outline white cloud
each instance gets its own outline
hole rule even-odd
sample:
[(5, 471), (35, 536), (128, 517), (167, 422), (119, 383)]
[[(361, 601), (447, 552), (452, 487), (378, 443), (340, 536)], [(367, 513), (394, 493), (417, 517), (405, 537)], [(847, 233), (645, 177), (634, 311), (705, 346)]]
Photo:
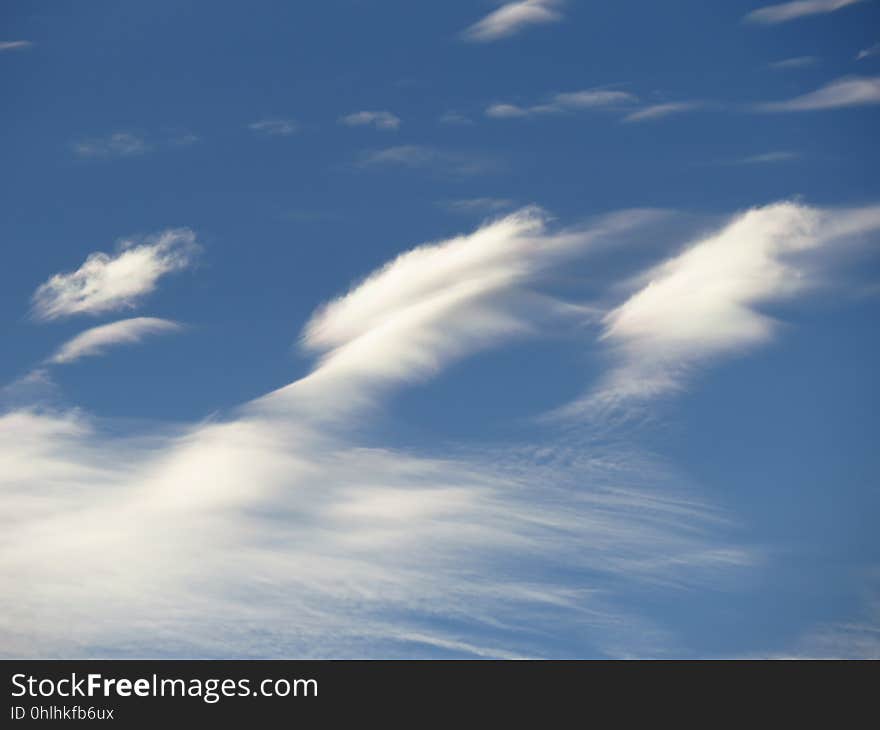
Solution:
[(497, 166), (496, 162), (482, 155), (457, 152), (424, 145), (398, 145), (362, 153), (358, 163), (360, 167), (395, 166), (417, 169), (432, 169), (439, 173), (454, 176), (468, 176), (482, 174), (490, 171)]
[(652, 105), (633, 112), (624, 117), (624, 122), (637, 122), (655, 120), (701, 108), (703, 105), (698, 102), (671, 102)]
[(46, 362), (53, 364), (67, 364), (82, 358), (103, 354), (108, 348), (121, 344), (138, 343), (149, 335), (169, 333), (181, 330), (179, 323), (157, 318), (137, 317), (118, 321), (88, 329), (65, 343)]
[(799, 158), (799, 155), (793, 152), (785, 151), (774, 151), (745, 157), (737, 161), (740, 164), (765, 164), (791, 161)]
[(757, 106), (758, 110), (773, 112), (789, 112), (823, 110), (859, 106), (880, 104), (880, 77), (854, 77), (839, 79), (828, 84), (815, 91), (786, 101), (767, 103)]
[(486, 108), (485, 114), (490, 117), (497, 118), (510, 118), (563, 113), (569, 111), (578, 111), (588, 109), (603, 109), (616, 108), (637, 102), (637, 97), (630, 93), (622, 91), (609, 89), (591, 89), (585, 90), (555, 94), (545, 103), (524, 107), (507, 103), (493, 104)]
[(384, 111), (361, 111), (344, 116), (340, 118), (340, 123), (349, 126), (372, 126), (376, 129), (394, 131), (400, 127), (401, 121), (397, 116), (390, 112)]
[(819, 63), (819, 59), (814, 56), (801, 56), (783, 59), (769, 64), (770, 67), (777, 70), (788, 70), (806, 68), (814, 66)]
[(0, 52), (19, 50), (23, 50), (32, 46), (32, 42), (25, 40), (19, 40), (17, 41), (6, 41), (0, 42)]
[(170, 229), (142, 240), (123, 240), (115, 255), (99, 252), (90, 254), (82, 265), (73, 272), (56, 274), (38, 288), (33, 296), (33, 310), (36, 317), (43, 320), (50, 320), (77, 314), (97, 314), (131, 307), (143, 297), (154, 290), (159, 279), (166, 274), (183, 269), (190, 265), (198, 248), (194, 233), (188, 229)]
[(403, 254), (318, 311), (305, 328), (303, 345), (320, 358), (310, 375), (249, 404), (227, 419), (124, 436), (79, 412), (13, 411), (0, 415), (0, 509), (4, 549), (0, 554), (0, 653), (9, 656), (412, 656), (651, 655), (661, 654), (668, 637), (626, 601), (626, 590), (716, 584), (752, 559), (749, 553), (712, 534), (726, 523), (665, 466), (642, 454), (589, 440), (543, 443), (419, 453), (374, 443), (362, 405), (378, 406), (376, 385), (393, 386), (431, 375), (454, 360), (534, 330), (543, 318), (559, 316), (559, 304), (530, 290), (553, 268), (653, 219), (638, 211), (612, 215), (575, 230), (553, 232), (538, 211), (525, 210), (460, 237), (421, 246)]
[(466, 115), (456, 111), (446, 111), (439, 119), (440, 123), (445, 125), (464, 126), (473, 124), (473, 121)]
[(861, 0), (796, 0), (792, 2), (782, 3), (759, 8), (746, 15), (746, 21), (762, 24), (777, 24), (808, 16), (830, 13), (863, 1)]
[(150, 146), (142, 136), (128, 132), (116, 132), (105, 138), (96, 138), (80, 141), (73, 145), (74, 152), (80, 157), (93, 158), (128, 157), (142, 155), (150, 150)]
[(878, 55), (880, 55), (880, 41), (871, 46), (860, 51), (859, 52), (856, 57), (856, 60), (861, 60)]
[(288, 136), (295, 133), (300, 129), (297, 123), (294, 119), (280, 118), (268, 118), (249, 124), (248, 128), (257, 133), (272, 136)]
[(497, 118), (511, 118), (527, 116), (530, 112), (526, 109), (516, 105), (504, 103), (490, 105), (486, 110), (486, 116)]
[(519, 0), (515, 2), (508, 2), (464, 31), (463, 38), (476, 42), (490, 42), (514, 35), (531, 26), (558, 22), (564, 19), (561, 10), (563, 4), (562, 0)]
[(617, 90), (598, 89), (580, 91), (556, 94), (552, 100), (553, 104), (564, 109), (584, 109), (613, 106), (631, 103), (637, 101), (636, 97), (630, 93)]
[(732, 219), (728, 224), (641, 276), (637, 291), (605, 316), (603, 339), (618, 359), (618, 365), (592, 396), (592, 403), (612, 403), (634, 398), (652, 397), (680, 389), (691, 369), (710, 357), (741, 352), (770, 339), (776, 331), (776, 323), (760, 306), (797, 296), (816, 284), (817, 276), (810, 266), (809, 254), (841, 240), (880, 229), (880, 207), (845, 210), (824, 210), (786, 202), (751, 210)]
[(443, 201), (438, 204), (454, 212), (463, 213), (480, 213), (485, 214), (499, 211), (513, 207), (513, 201), (508, 199), (488, 197), (480, 197), (476, 198), (471, 198)]
[(306, 349), (320, 356), (320, 364), (309, 376), (263, 400), (268, 404), (293, 402), (300, 412), (314, 411), (326, 419), (370, 403), (372, 394), (391, 385), (424, 379), (451, 361), (486, 348), (497, 342), (538, 332), (545, 321), (569, 310), (582, 314), (582, 309), (566, 307), (551, 299), (536, 297), (526, 287), (550, 268), (598, 241), (652, 221), (654, 212), (631, 211), (600, 220), (588, 229), (549, 234), (542, 214), (537, 209), (524, 209), (481, 227), (475, 233), (415, 249), (397, 258), (345, 295), (321, 308), (306, 325), (302, 341)]

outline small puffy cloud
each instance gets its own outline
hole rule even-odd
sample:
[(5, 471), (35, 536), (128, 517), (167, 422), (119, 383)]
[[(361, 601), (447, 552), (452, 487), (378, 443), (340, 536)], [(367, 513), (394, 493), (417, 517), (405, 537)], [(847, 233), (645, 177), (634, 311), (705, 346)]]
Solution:
[(762, 104), (757, 107), (758, 111), (779, 112), (811, 111), (880, 104), (880, 77), (854, 77), (836, 80), (810, 93), (785, 101)]
[(380, 130), (394, 131), (400, 127), (401, 121), (398, 117), (389, 111), (380, 110), (378, 111), (361, 111), (344, 116), (339, 119), (340, 123), (347, 126), (371, 126)]
[(131, 307), (143, 297), (154, 290), (159, 279), (166, 274), (183, 269), (190, 265), (198, 248), (194, 233), (187, 228), (167, 230), (141, 241), (124, 240), (115, 255), (100, 252), (92, 253), (76, 271), (54, 275), (37, 289), (33, 297), (33, 313), (39, 320), (51, 320), (78, 314), (96, 314)]
[(859, 52), (856, 57), (856, 60), (863, 60), (867, 58), (875, 56), (880, 55), (880, 41), (871, 46), (860, 51)]
[(464, 39), (474, 42), (490, 42), (514, 35), (532, 26), (558, 22), (564, 18), (561, 9), (563, 4), (562, 0), (520, 0), (516, 2), (508, 2), (465, 30), (462, 35)]
[(18, 40), (16, 41), (6, 41), (0, 42), (0, 52), (19, 50), (23, 50), (32, 47), (32, 42), (25, 40)]
[(88, 329), (65, 343), (47, 361), (51, 364), (67, 364), (82, 358), (103, 354), (107, 349), (117, 345), (137, 343), (150, 335), (177, 332), (182, 328), (178, 323), (164, 319), (144, 317), (122, 320)]
[(814, 56), (800, 56), (796, 57), (792, 57), (769, 63), (770, 68), (777, 70), (792, 70), (806, 68), (814, 66), (819, 63), (819, 59)]
[(610, 89), (590, 89), (573, 92), (558, 93), (549, 98), (546, 102), (526, 107), (508, 103), (499, 103), (488, 106), (485, 111), (486, 116), (493, 118), (517, 118), (591, 109), (616, 108), (637, 102), (637, 97), (631, 93)]
[(809, 16), (830, 13), (863, 1), (861, 0), (794, 0), (794, 1), (762, 7), (752, 11), (745, 17), (746, 21), (761, 24), (778, 24)]
[(631, 113), (624, 117), (624, 122), (631, 123), (655, 120), (701, 108), (702, 104), (698, 102), (671, 102), (652, 105)]
[(297, 123), (293, 119), (279, 118), (269, 118), (248, 124), (248, 128), (253, 132), (270, 136), (286, 136), (291, 135), (297, 132), (299, 128)]
[(142, 136), (128, 132), (116, 132), (107, 137), (87, 139), (74, 144), (74, 151), (77, 156), (85, 158), (97, 158), (128, 157), (142, 155), (150, 150), (150, 146)]

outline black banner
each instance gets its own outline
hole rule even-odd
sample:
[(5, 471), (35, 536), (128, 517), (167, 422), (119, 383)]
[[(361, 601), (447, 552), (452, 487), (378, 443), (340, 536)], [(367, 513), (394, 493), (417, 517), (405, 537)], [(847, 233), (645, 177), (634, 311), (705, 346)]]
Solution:
[(876, 662), (635, 662), (365, 661), (12, 661), (3, 662), (6, 703), (2, 725), (11, 727), (36, 721), (91, 721), (133, 727), (192, 722), (243, 723), (354, 718), (360, 722), (403, 721), (415, 726), (442, 720), (467, 724), (476, 711), (498, 719), (531, 720), (542, 726), (592, 724), (610, 716), (617, 722), (647, 717), (674, 719), (686, 716), (753, 722), (774, 715), (781, 720), (805, 713), (815, 720), (823, 718), (836, 726), (868, 705), (877, 682)]

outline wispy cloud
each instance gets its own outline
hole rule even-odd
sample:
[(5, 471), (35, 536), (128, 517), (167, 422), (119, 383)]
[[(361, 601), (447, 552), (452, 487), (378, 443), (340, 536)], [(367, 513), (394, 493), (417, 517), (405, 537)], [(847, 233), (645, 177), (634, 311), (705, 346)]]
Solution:
[(555, 94), (544, 103), (524, 107), (515, 104), (501, 103), (491, 105), (485, 109), (486, 116), (497, 118), (513, 118), (549, 114), (556, 114), (573, 111), (596, 109), (613, 109), (632, 104), (638, 101), (637, 97), (630, 93), (618, 90), (606, 89), (591, 89), (579, 91)]
[(361, 111), (344, 116), (339, 119), (340, 123), (349, 126), (371, 126), (377, 129), (382, 130), (395, 131), (400, 127), (401, 121), (397, 116), (388, 111), (381, 110), (379, 111)]
[(579, 656), (663, 653), (665, 634), (626, 602), (626, 590), (715, 584), (751, 561), (751, 555), (726, 537), (726, 521), (668, 469), (644, 454), (583, 441), (423, 453), (365, 443), (358, 436), (365, 419), (364, 405), (379, 406), (382, 389), (430, 376), (453, 361), (536, 330), (539, 320), (558, 314), (552, 302), (530, 291), (548, 270), (645, 221), (637, 213), (608, 216), (576, 230), (551, 231), (539, 212), (527, 209), (469, 234), (411, 249), (317, 311), (306, 327), (302, 343), (319, 358), (310, 375), (245, 406), (225, 420), (151, 430), (149, 436), (122, 436), (78, 411), (36, 411), (22, 408), (0, 415), (0, 500), (5, 519), (0, 575), (6, 609), (0, 613), (0, 652), (7, 656), (183, 655), (216, 656)]
[(790, 112), (824, 110), (849, 107), (880, 104), (880, 77), (853, 77), (836, 80), (814, 91), (798, 97), (784, 101), (761, 104), (756, 107), (759, 111), (776, 112)]
[(623, 121), (628, 123), (650, 121), (664, 118), (703, 108), (704, 104), (700, 102), (695, 102), (674, 102), (655, 104), (633, 112), (624, 117)]
[(46, 361), (51, 364), (67, 364), (85, 357), (101, 355), (108, 349), (116, 345), (137, 343), (150, 335), (169, 333), (178, 331), (182, 328), (178, 323), (164, 319), (145, 317), (137, 317), (118, 321), (88, 329), (65, 343)]
[(809, 289), (817, 280), (808, 255), (830, 244), (880, 229), (880, 207), (846, 210), (824, 210), (787, 202), (751, 210), (732, 219), (726, 226), (687, 247), (683, 252), (641, 275), (637, 291), (605, 316), (603, 341), (611, 347), (620, 362), (592, 397), (592, 403), (609, 403), (653, 397), (678, 390), (696, 365), (715, 356), (740, 352), (770, 339), (776, 330), (776, 322), (761, 310), (762, 305), (796, 296)]
[(33, 45), (31, 41), (23, 40), (18, 40), (16, 41), (4, 41), (0, 42), (0, 52), (23, 50), (29, 48)]
[(73, 147), (75, 154), (80, 157), (89, 158), (129, 157), (142, 155), (150, 150), (150, 146), (142, 136), (129, 132), (116, 132), (106, 137), (100, 138), (92, 138), (75, 143)]
[(796, 57), (792, 57), (769, 63), (770, 68), (777, 70), (792, 70), (812, 67), (818, 65), (820, 59), (815, 56), (800, 56)]
[(438, 204), (443, 207), (457, 213), (471, 214), (475, 213), (484, 214), (496, 212), (513, 207), (515, 203), (511, 200), (502, 198), (484, 197), (462, 199), (441, 201)]
[(532, 26), (558, 22), (564, 18), (561, 10), (564, 4), (563, 0), (519, 0), (515, 2), (508, 2), (465, 30), (462, 35), (466, 40), (477, 42), (491, 42), (517, 34)]
[(461, 126), (469, 125), (473, 124), (472, 119), (466, 115), (456, 111), (447, 111), (439, 117), (439, 122), (444, 125)]
[(248, 124), (248, 127), (251, 131), (268, 136), (288, 136), (295, 133), (300, 129), (297, 123), (294, 119), (280, 118), (268, 118)]
[(51, 320), (78, 314), (97, 314), (131, 307), (142, 298), (154, 290), (159, 279), (166, 274), (183, 269), (190, 265), (198, 248), (194, 233), (188, 229), (171, 229), (144, 239), (123, 239), (114, 255), (101, 252), (92, 253), (76, 271), (56, 274), (38, 288), (33, 296), (33, 312), (38, 319)]
[(107, 136), (84, 139), (73, 144), (74, 155), (86, 159), (126, 158), (142, 156), (157, 149), (163, 149), (188, 147), (202, 141), (199, 136), (185, 129), (169, 127), (150, 135), (120, 131)]
[(849, 6), (862, 2), (862, 0), (795, 0), (795, 1), (761, 7), (744, 16), (747, 21), (760, 24), (776, 24), (790, 21), (809, 16), (830, 13)]
[(856, 60), (863, 60), (875, 56), (880, 55), (880, 42), (879, 42), (867, 48), (860, 50), (856, 57)]
[(739, 164), (751, 165), (754, 164), (765, 164), (792, 161), (799, 158), (799, 154), (789, 151), (774, 151), (743, 157), (736, 161)]
[(423, 145), (399, 145), (366, 152), (361, 155), (357, 165), (365, 167), (396, 166), (400, 167), (432, 169), (440, 173), (458, 176), (466, 176), (486, 173), (496, 168), (498, 163), (482, 155), (461, 153)]

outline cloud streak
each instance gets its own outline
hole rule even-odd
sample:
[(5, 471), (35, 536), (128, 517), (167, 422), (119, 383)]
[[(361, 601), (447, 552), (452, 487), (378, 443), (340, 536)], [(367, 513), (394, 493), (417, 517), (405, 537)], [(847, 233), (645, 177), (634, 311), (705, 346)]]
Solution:
[(702, 108), (703, 104), (699, 102), (668, 102), (649, 106), (631, 113), (624, 117), (623, 121), (629, 123), (651, 121), (660, 119), (694, 110)]
[(855, 77), (836, 80), (814, 91), (789, 100), (758, 105), (757, 110), (768, 112), (794, 112), (826, 110), (880, 104), (880, 77)]
[(520, 0), (516, 2), (508, 2), (465, 30), (462, 35), (464, 39), (473, 42), (492, 42), (518, 34), (530, 27), (560, 22), (564, 18), (561, 9), (564, 3), (560, 0)]
[(812, 67), (819, 63), (819, 59), (814, 56), (800, 56), (783, 59), (769, 64), (770, 67), (776, 70), (792, 70)]
[(129, 132), (116, 132), (104, 138), (93, 138), (75, 143), (73, 148), (76, 155), (83, 158), (97, 158), (130, 157), (143, 155), (150, 151), (150, 146), (142, 136)]
[(23, 50), (29, 48), (33, 45), (32, 42), (25, 40), (18, 40), (16, 41), (6, 41), (0, 42), (0, 52), (5, 52), (19, 50)]
[(294, 134), (299, 130), (299, 126), (295, 120), (284, 118), (269, 118), (254, 122), (248, 125), (249, 129), (256, 133), (268, 136), (288, 136)]
[(469, 176), (483, 174), (491, 171), (497, 167), (497, 162), (479, 154), (470, 154), (423, 145), (397, 145), (364, 152), (356, 163), (360, 168), (385, 167), (400, 167), (414, 169), (430, 169), (442, 175), (461, 176)]
[(795, 0), (795, 1), (761, 7), (744, 16), (746, 21), (759, 24), (778, 24), (810, 16), (830, 13), (858, 3), (863, 0)]
[(856, 57), (856, 60), (862, 60), (879, 55), (880, 55), (880, 41), (871, 46), (866, 48), (859, 51)]
[(71, 272), (57, 274), (38, 287), (32, 298), (34, 316), (41, 320), (52, 320), (79, 314), (94, 315), (131, 307), (155, 289), (159, 279), (167, 274), (184, 269), (191, 265), (198, 250), (194, 233), (189, 228), (167, 230), (142, 240), (132, 239), (122, 241), (113, 255), (102, 252), (91, 253), (79, 268)]
[(164, 319), (145, 317), (137, 317), (118, 321), (88, 329), (65, 343), (47, 360), (49, 364), (68, 364), (85, 357), (101, 355), (108, 349), (118, 345), (139, 343), (149, 335), (164, 334), (180, 331), (181, 327), (178, 323)]
[(340, 123), (346, 126), (371, 126), (378, 130), (395, 131), (400, 127), (401, 121), (397, 116), (388, 111), (380, 110), (382, 111), (361, 111), (344, 116), (339, 119)]
[(634, 399), (650, 398), (679, 390), (697, 365), (716, 356), (738, 354), (773, 338), (777, 322), (761, 310), (762, 305), (790, 299), (812, 288), (821, 278), (811, 263), (811, 255), (830, 245), (880, 230), (880, 207), (844, 210), (827, 210), (786, 202), (750, 210), (737, 216), (719, 230), (686, 247), (683, 252), (639, 276), (637, 291), (605, 316), (602, 339), (610, 348), (618, 363), (587, 402), (612, 404)]
[(590, 89), (580, 91), (555, 94), (545, 103), (525, 107), (513, 104), (503, 103), (493, 104), (486, 108), (485, 113), (488, 117), (501, 119), (508, 118), (517, 118), (586, 110), (616, 108), (634, 103), (638, 101), (637, 97), (630, 93), (618, 90), (604, 89)]

